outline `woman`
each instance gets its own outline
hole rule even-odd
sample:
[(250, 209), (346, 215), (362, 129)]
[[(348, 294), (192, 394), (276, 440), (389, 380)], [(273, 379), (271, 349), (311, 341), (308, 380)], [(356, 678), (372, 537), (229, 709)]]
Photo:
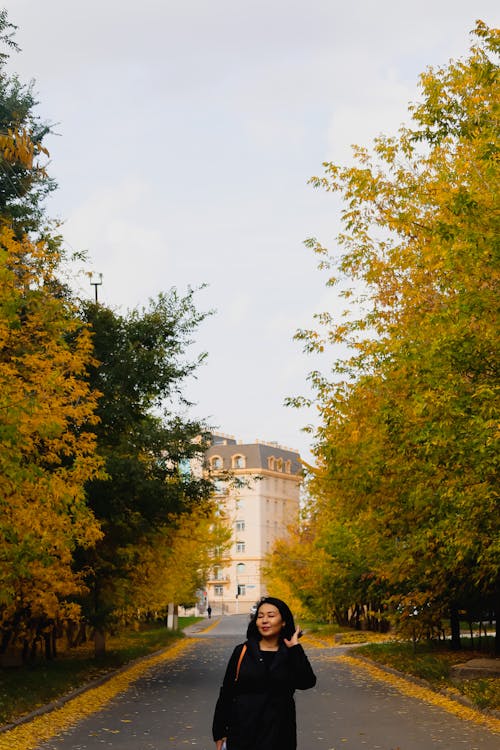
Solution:
[(260, 602), (248, 626), (246, 643), (237, 646), (230, 657), (216, 707), (213, 723), (213, 738), (216, 744), (216, 750), (223, 750), (223, 741), (227, 741), (227, 750), (297, 750), (295, 705), (293, 696), (295, 689), (308, 689), (315, 685), (316, 679), (309, 662), (298, 640), (301, 634), (300, 629), (295, 627), (291, 611), (283, 601), (272, 597), (265, 597)]

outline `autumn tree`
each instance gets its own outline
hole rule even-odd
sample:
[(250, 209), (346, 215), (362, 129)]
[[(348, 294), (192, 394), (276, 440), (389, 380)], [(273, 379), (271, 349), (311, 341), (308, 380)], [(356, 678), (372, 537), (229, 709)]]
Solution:
[[(47, 655), (54, 653), (51, 642), (56, 621), (78, 613), (70, 598), (83, 591), (83, 578), (73, 570), (74, 549), (95, 544), (101, 531), (85, 501), (84, 484), (99, 475), (101, 462), (96, 456), (94, 435), (88, 428), (95, 424), (96, 393), (91, 393), (85, 371), (92, 360), (92, 346), (87, 326), (77, 317), (76, 308), (59, 278), (61, 249), (58, 239), (47, 235), (42, 225), (42, 198), (53, 186), (38, 158), (46, 152), (41, 142), (46, 131), (33, 113), (34, 101), (31, 87), (24, 87), (16, 77), (7, 77), (4, 68), (8, 55), (0, 53), (0, 487), (0, 654), (12, 646), (22, 647), (24, 658), (34, 654), (40, 639), (44, 641)], [(15, 49), (14, 28), (8, 21), (5, 11), (0, 11), (0, 40), (10, 49)]]
[(499, 219), (498, 172), (499, 32), (478, 21), (469, 57), (421, 75), (420, 101), (410, 107), (411, 125), (400, 128), (398, 136), (375, 138), (373, 149), (354, 147), (355, 164), (346, 168), (326, 162), (324, 175), (311, 180), (314, 185), (339, 194), (343, 200), (342, 227), (334, 254), (313, 239), (308, 243), (320, 257), (322, 267), (334, 269), (328, 285), (342, 284), (348, 307), (339, 320), (327, 312), (317, 316), (321, 329), (297, 332), (308, 351), (324, 351), (333, 346), (349, 347), (350, 355), (337, 358), (331, 373), (311, 375), (322, 423), (317, 432), (315, 449), (318, 465), (310, 487), (326, 519), (317, 531), (316, 544), (336, 556), (329, 537), (349, 528), (356, 534), (352, 544), (364, 549), (366, 568), (364, 577), (396, 612), (410, 611), (416, 616), (433, 611), (437, 622), (444, 612), (451, 616), (453, 644), (459, 647), (458, 613), (495, 611), (500, 621), (498, 482), (498, 257)]
[(206, 503), (199, 507), (174, 517), (167, 518), (163, 524), (158, 526), (153, 535), (147, 539), (145, 544), (141, 542), (137, 545), (134, 566), (131, 572), (123, 614), (136, 618), (139, 612), (155, 612), (162, 616), (165, 612), (167, 604), (172, 602), (188, 606), (196, 602), (198, 593), (204, 586), (214, 562), (213, 550), (226, 547), (231, 534), (218, 517), (215, 504), (208, 508)]
[(80, 568), (90, 571), (87, 580), (91, 593), (84, 601), (86, 614), (96, 630), (99, 649), (103, 648), (106, 629), (118, 610), (130, 609), (136, 600), (144, 608), (151, 593), (151, 606), (158, 604), (158, 595), (147, 585), (148, 575), (142, 578), (142, 593), (137, 592), (137, 570), (142, 566), (149, 569), (156, 553), (159, 560), (175, 562), (168, 549), (171, 540), (179, 541), (176, 530), (177, 518), (181, 529), (190, 525), (189, 513), (210, 515), (212, 486), (210, 481), (188, 470), (190, 463), (203, 455), (205, 427), (198, 421), (179, 416), (180, 411), (188, 406), (182, 394), (182, 382), (194, 372), (204, 355), (193, 362), (186, 361), (185, 353), (193, 332), (205, 316), (194, 308), (192, 290), (183, 297), (173, 290), (150, 302), (149, 307), (122, 315), (98, 304), (88, 303), (83, 306), (83, 314), (93, 331), (94, 352), (97, 362), (89, 371), (92, 388), (102, 394), (96, 411), (100, 421), (93, 427), (106, 472), (106, 478), (93, 480), (86, 486), (90, 505), (105, 534), (94, 550), (81, 553)]
[(57, 255), (42, 242), (35, 244), (26, 239), (19, 241), (5, 228), (0, 231), (0, 445), (0, 627), (2, 652), (12, 643), (21, 642), (26, 657), (51, 622), (75, 612), (67, 599), (82, 591), (82, 578), (72, 568), (74, 549), (94, 544), (100, 536), (99, 527), (86, 504), (84, 484), (98, 476), (100, 464), (95, 451), (95, 436), (89, 429), (95, 422), (96, 393), (91, 393), (85, 371), (92, 359), (92, 346), (88, 329), (76, 317), (74, 308), (57, 290)]

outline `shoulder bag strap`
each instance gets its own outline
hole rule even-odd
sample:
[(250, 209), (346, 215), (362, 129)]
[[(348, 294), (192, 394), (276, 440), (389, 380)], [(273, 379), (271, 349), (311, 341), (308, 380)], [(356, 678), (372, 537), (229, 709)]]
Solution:
[(247, 644), (245, 643), (242, 647), (239, 657), (237, 665), (235, 678), (235, 682), (239, 681), (238, 680), (240, 669), (241, 664), (244, 656), (247, 650)]

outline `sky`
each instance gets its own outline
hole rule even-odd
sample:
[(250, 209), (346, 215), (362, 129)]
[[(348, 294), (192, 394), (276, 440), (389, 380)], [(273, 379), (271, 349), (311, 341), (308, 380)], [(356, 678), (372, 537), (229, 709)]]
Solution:
[[(350, 4), (333, 0), (141, 0), (87, 0), (83, 3), (66, 0), (3, 0), (22, 52), (12, 55), (8, 68), (26, 82), (34, 78), (40, 118), (51, 123), (49, 171), (59, 186), (46, 205), (50, 216), (61, 220), (66, 248), (89, 253), (85, 270), (104, 274), (98, 300), (120, 312), (148, 305), (148, 300), (175, 286), (183, 294), (189, 287), (200, 288), (195, 297), (196, 309), (215, 312), (200, 325), (189, 354), (209, 353), (206, 362), (184, 388), (193, 405), (189, 414), (247, 443), (259, 439), (298, 449), (307, 462), (311, 460), (311, 437), (301, 428), (317, 422), (315, 410), (296, 410), (283, 405), (287, 396), (310, 395), (307, 375), (314, 368), (330, 371), (333, 351), (313, 360), (293, 337), (297, 329), (314, 327), (314, 314), (325, 311), (341, 314), (342, 306), (336, 288), (325, 287), (326, 277), (303, 242), (313, 235), (334, 252), (341, 206), (334, 196), (311, 188), (308, 178), (322, 173), (322, 162), (348, 163), (353, 143), (369, 146), (379, 133), (393, 134), (408, 119), (407, 104), (418, 100), (418, 77), (428, 66), (441, 66), (467, 54), (476, 18), (498, 27), (500, 6), (492, 0), (376, 0), (360, 0)], [(86, 275), (73, 280), (80, 296), (92, 298), (95, 291)]]

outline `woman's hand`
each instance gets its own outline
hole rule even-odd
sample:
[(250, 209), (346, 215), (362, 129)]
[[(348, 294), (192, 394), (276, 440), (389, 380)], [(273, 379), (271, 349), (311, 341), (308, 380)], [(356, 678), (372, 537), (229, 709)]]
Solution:
[(301, 632), (300, 627), (297, 627), (294, 633), (290, 639), (283, 639), (285, 644), (288, 648), (298, 645), (300, 636), (302, 635), (302, 630)]
[(222, 750), (222, 748), (226, 740), (226, 738), (220, 738), (222, 739), (217, 740), (215, 744), (216, 744), (216, 750)]

